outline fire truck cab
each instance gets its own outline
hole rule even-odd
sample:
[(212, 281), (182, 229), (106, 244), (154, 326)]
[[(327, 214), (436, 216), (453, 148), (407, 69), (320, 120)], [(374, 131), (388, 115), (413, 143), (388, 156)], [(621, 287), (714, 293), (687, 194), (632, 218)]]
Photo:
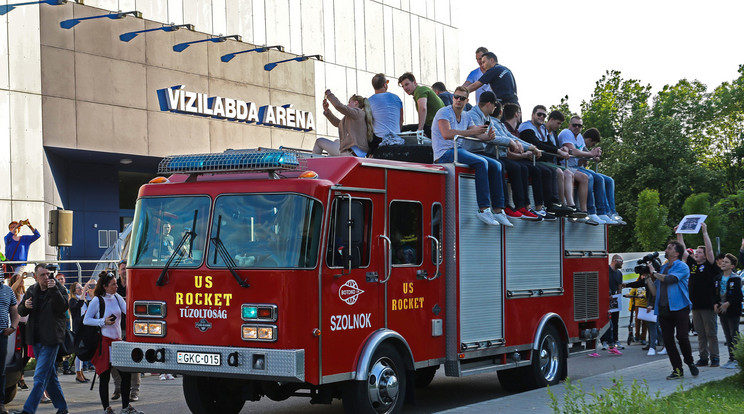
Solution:
[(182, 373), (185, 400), (193, 413), (238, 413), (246, 402), (266, 397), (279, 401), (294, 395), (310, 396), (312, 403), (330, 403), (333, 398), (342, 398), (346, 412), (382, 413), (398, 412), (417, 386), (427, 386), (441, 365), (449, 377), (497, 371), (503, 387), (510, 389), (541, 387), (565, 379), (570, 345), (593, 342), (607, 320), (607, 227), (572, 223), (564, 219), (536, 222), (513, 220), (514, 227), (488, 226), (477, 219), (473, 171), (459, 164), (438, 165), (349, 157), (311, 157), (293, 151), (260, 149), (166, 157), (159, 168), (163, 176), (140, 188), (128, 256), (127, 340), (113, 343), (112, 364), (126, 371)]

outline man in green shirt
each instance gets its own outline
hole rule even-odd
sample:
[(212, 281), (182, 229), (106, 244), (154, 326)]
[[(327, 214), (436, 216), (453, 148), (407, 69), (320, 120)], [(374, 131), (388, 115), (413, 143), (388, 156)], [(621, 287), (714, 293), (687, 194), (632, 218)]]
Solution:
[(408, 71), (399, 77), (398, 83), (408, 95), (412, 95), (416, 104), (418, 115), (418, 124), (404, 125), (400, 131), (416, 131), (423, 130), (427, 137), (431, 137), (431, 124), (438, 110), (445, 106), (443, 102), (431, 88), (422, 85), (418, 85), (413, 74)]

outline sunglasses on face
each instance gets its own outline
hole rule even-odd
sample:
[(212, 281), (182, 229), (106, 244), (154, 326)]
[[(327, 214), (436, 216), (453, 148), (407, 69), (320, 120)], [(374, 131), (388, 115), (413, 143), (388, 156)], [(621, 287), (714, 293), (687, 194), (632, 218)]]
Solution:
[(539, 117), (545, 117), (548, 115), (545, 113), (537, 113), (535, 114)]
[(464, 101), (468, 99), (468, 97), (467, 96), (455, 95), (452, 97), (456, 100), (460, 100)]
[(581, 128), (583, 127), (583, 124), (577, 124), (575, 123), (570, 125), (572, 125), (572, 127)]

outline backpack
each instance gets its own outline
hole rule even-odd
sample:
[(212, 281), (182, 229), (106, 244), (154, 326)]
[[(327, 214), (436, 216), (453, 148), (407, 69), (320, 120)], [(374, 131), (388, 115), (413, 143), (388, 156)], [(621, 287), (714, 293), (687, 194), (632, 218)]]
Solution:
[[(76, 357), (82, 361), (90, 361), (94, 356), (101, 342), (101, 328), (97, 326), (90, 326), (83, 323), (83, 318), (81, 318), (74, 328), (74, 340), (73, 347)], [(98, 296), (99, 302), (99, 311), (98, 315), (104, 315), (105, 307), (103, 297)]]

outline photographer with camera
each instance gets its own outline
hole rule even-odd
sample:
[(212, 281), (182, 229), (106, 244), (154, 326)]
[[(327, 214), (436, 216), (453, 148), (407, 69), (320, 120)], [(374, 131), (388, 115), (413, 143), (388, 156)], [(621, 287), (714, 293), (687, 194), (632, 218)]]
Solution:
[[(654, 305), (656, 296), (656, 289), (653, 277), (651, 277), (652, 269), (659, 269), (661, 265), (657, 252), (654, 252), (637, 261), (637, 265), (634, 269), (635, 273), (639, 274), (639, 280), (632, 282), (623, 284), (623, 287), (641, 289), (645, 289), (647, 305), (646, 310), (651, 313), (654, 309)], [(647, 356), (653, 356), (657, 354), (656, 349), (658, 341), (657, 328), (657, 322), (644, 320), (649, 332), (649, 339), (648, 346), (643, 350), (648, 349)], [(660, 354), (667, 354), (663, 348)]]
[[(655, 279), (655, 286), (656, 294), (654, 310), (662, 330), (662, 336), (674, 371), (666, 378), (670, 380), (682, 379), (684, 374), (680, 352), (692, 375), (697, 376), (700, 371), (694, 363), (688, 334), (689, 330), (689, 316), (691, 304), (688, 289), (688, 282), (690, 275), (690, 269), (681, 259), (685, 253), (684, 245), (676, 241), (671, 241), (666, 245), (665, 254), (667, 261), (658, 271), (654, 266), (649, 267), (651, 276)], [(679, 344), (679, 351), (675, 342), (675, 336)]]
[[(4, 237), (5, 247), (5, 256), (8, 261), (25, 261), (28, 257), (28, 252), (30, 245), (41, 237), (39, 231), (32, 226), (27, 218), (26, 220), (14, 221), (8, 224), (9, 233)], [(12, 265), (14, 274), (21, 274), (25, 269), (26, 263)], [(32, 231), (33, 235), (20, 236), (21, 228), (25, 225)]]

